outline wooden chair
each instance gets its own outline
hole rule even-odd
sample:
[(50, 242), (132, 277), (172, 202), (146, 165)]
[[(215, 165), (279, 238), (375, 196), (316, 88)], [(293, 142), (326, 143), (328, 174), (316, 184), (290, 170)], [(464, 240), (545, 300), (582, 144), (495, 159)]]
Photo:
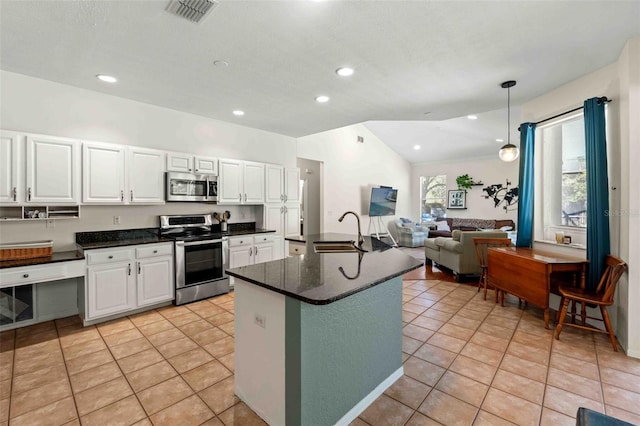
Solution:
[[(573, 287), (560, 286), (559, 291), (561, 298), (560, 305), (561, 309), (558, 320), (555, 337), (558, 340), (563, 327), (569, 304), (569, 302), (579, 302), (582, 306), (581, 315), (582, 324), (574, 323), (576, 314), (574, 308), (569, 314), (572, 319), (572, 323), (566, 323), (566, 325), (578, 328), (594, 331), (601, 332), (609, 335), (613, 349), (617, 352), (616, 338), (613, 332), (606, 307), (613, 304), (614, 295), (617, 283), (621, 275), (627, 270), (627, 266), (624, 261), (609, 254), (606, 258), (606, 268), (595, 291), (595, 292), (584, 289)], [(603, 319), (586, 316), (586, 304), (599, 306)], [(604, 322), (606, 331), (586, 324), (586, 319), (592, 319)]]
[[(481, 268), (481, 273), (478, 286), (478, 291), (484, 286), (484, 300), (486, 300), (488, 284), (488, 276), (487, 269), (488, 271), (487, 249), (491, 247), (503, 247), (512, 245), (512, 241), (508, 238), (473, 238), (473, 240), (479, 264)], [(497, 289), (496, 291), (496, 302), (497, 300)]]

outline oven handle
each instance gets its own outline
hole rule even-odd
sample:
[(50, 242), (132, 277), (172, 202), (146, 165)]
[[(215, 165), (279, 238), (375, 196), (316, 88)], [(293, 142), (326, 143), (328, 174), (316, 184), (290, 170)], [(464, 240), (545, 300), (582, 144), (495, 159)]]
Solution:
[(213, 240), (208, 240), (198, 241), (188, 242), (180, 241), (176, 241), (176, 246), (185, 246), (183, 247), (191, 246), (204, 245), (209, 244), (222, 243), (222, 239), (217, 239)]

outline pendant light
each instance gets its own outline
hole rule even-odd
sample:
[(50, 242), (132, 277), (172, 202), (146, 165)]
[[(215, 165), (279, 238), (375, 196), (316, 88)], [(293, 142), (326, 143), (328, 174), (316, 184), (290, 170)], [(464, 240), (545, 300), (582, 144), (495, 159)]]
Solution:
[(517, 159), (519, 155), (519, 151), (518, 147), (510, 142), (510, 88), (516, 85), (516, 81), (511, 80), (511, 81), (502, 82), (501, 87), (503, 88), (507, 88), (508, 92), (508, 127), (507, 144), (501, 147), (499, 154), (499, 158), (503, 161), (507, 162), (511, 162)]

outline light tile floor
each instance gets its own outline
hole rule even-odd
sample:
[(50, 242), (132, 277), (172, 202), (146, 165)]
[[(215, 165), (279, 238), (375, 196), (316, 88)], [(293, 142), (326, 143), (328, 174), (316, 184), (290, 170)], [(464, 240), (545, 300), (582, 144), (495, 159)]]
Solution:
[[(435, 279), (421, 269), (404, 277), (403, 342), (405, 375), (363, 412), (353, 425), (508, 425), (573, 425), (577, 406), (585, 406), (640, 425), (640, 361), (613, 352), (606, 338), (568, 328), (557, 342), (543, 326), (541, 311), (531, 307), (519, 308), (516, 300), (508, 298), (505, 308), (483, 300), (472, 286)], [(233, 327), (234, 293), (179, 307), (172, 306), (91, 327), (82, 327), (77, 318), (67, 318), (0, 333), (0, 425), (113, 425), (259, 425), (265, 423), (233, 395), (234, 351)]]

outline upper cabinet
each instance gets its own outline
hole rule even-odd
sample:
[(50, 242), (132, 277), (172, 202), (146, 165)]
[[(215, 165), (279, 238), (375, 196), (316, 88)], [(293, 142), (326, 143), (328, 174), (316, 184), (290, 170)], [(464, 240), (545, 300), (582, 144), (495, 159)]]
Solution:
[(16, 133), (4, 131), (0, 133), (0, 203), (16, 204), (22, 200), (22, 193), (18, 180), (21, 167), (19, 160), (19, 144), (24, 138)]
[(47, 136), (27, 135), (26, 142), (26, 203), (56, 203), (75, 204), (80, 201), (79, 191), (80, 151), (80, 142), (76, 140)]
[(86, 142), (83, 145), (83, 203), (118, 204), (151, 204), (164, 203), (164, 151), (110, 144)]
[(220, 159), (219, 164), (218, 193), (218, 204), (262, 204), (265, 200), (265, 165), (261, 163), (228, 159)]
[(208, 174), (218, 175), (218, 159), (209, 157), (195, 156), (193, 154), (181, 153), (168, 153), (166, 167), (167, 171), (172, 171), (185, 173)]
[(296, 203), (300, 201), (299, 176), (299, 169), (295, 168), (285, 168), (281, 166), (271, 164), (267, 164), (265, 173), (266, 179), (266, 192), (265, 203), (274, 203), (289, 202)]

